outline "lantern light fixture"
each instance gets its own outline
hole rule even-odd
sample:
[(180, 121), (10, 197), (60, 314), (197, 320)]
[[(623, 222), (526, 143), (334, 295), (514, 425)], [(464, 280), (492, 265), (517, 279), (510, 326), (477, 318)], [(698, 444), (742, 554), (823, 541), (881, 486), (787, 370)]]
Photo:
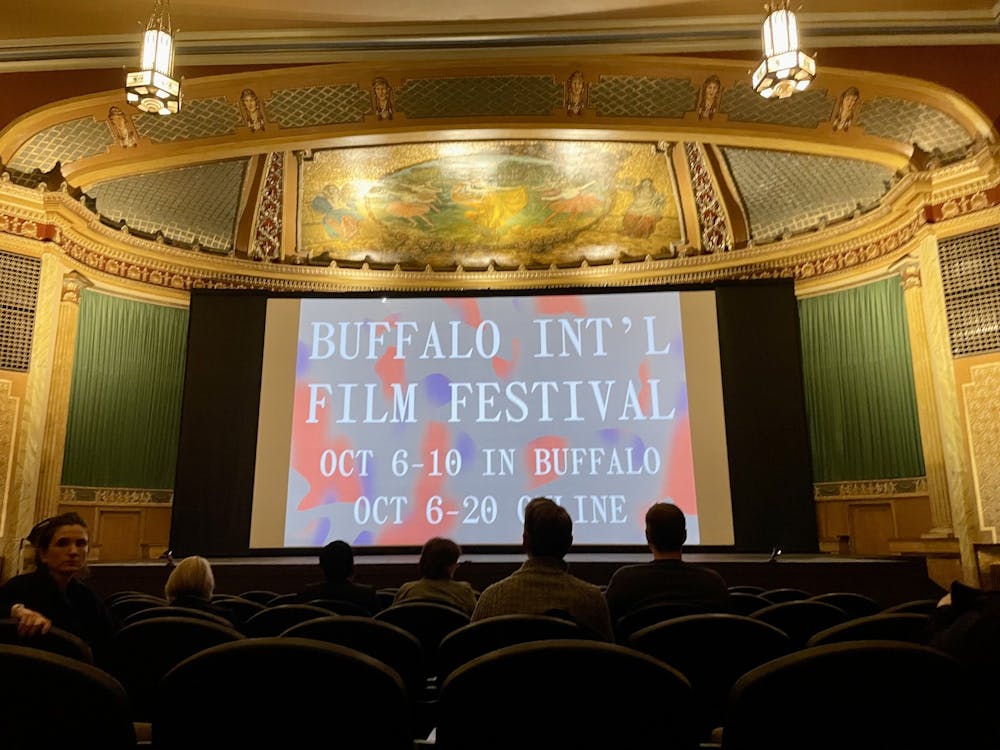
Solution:
[(796, 17), (789, 7), (789, 0), (778, 0), (773, 4), (765, 5), (766, 17), (762, 25), (762, 40), (764, 57), (752, 75), (751, 83), (754, 90), (764, 98), (786, 98), (797, 92), (805, 90), (816, 75), (815, 59), (800, 50)]
[(144, 112), (162, 115), (176, 114), (181, 108), (181, 81), (174, 77), (174, 34), (169, 13), (169, 0), (155, 0), (153, 11), (144, 31), (139, 71), (126, 73), (126, 101)]

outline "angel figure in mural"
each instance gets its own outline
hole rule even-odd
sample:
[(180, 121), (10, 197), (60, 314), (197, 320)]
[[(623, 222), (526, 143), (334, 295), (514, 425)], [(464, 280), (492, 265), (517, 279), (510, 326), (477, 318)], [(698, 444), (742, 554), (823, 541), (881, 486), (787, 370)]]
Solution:
[(383, 201), (383, 209), (385, 213), (394, 218), (402, 220), (415, 227), (428, 229), (433, 227), (428, 215), (441, 212), (439, 190), (431, 184), (425, 183), (397, 184), (390, 188), (379, 186), (372, 195)]
[(108, 126), (117, 145), (122, 148), (130, 148), (138, 145), (138, 135), (132, 118), (124, 113), (121, 109), (116, 106), (110, 106), (108, 113)]
[(547, 224), (561, 214), (576, 216), (600, 210), (604, 203), (602, 197), (589, 189), (596, 183), (592, 180), (582, 185), (576, 186), (557, 186), (541, 191), (540, 196), (549, 206), (551, 212), (542, 223)]
[(252, 89), (246, 88), (241, 92), (240, 99), (240, 109), (245, 125), (253, 132), (259, 132), (264, 130), (266, 122), (264, 108), (257, 95)]
[(385, 77), (378, 77), (373, 80), (372, 89), (372, 99), (373, 109), (378, 120), (393, 120), (392, 88)]
[(713, 119), (721, 101), (722, 84), (718, 76), (711, 74), (704, 82), (700, 90), (697, 106), (698, 119)]
[(855, 87), (850, 87), (841, 93), (834, 110), (834, 116), (832, 122), (834, 132), (846, 132), (859, 112), (861, 103), (860, 91)]
[(314, 197), (311, 202), (311, 208), (323, 215), (322, 224), (327, 235), (333, 239), (340, 240), (349, 240), (356, 235), (364, 218), (358, 207), (354, 190), (349, 183), (341, 187), (333, 184), (324, 185), (322, 193)]
[(663, 215), (664, 197), (655, 187), (651, 179), (644, 177), (632, 191), (631, 203), (624, 213), (622, 224), (622, 231), (626, 236), (641, 239), (646, 239), (652, 235), (657, 224)]
[(493, 232), (499, 240), (501, 227), (525, 208), (528, 202), (528, 192), (526, 186), (490, 188), (466, 182), (452, 188), (451, 199), (454, 203), (464, 206), (468, 209), (463, 213), (466, 219)]
[(567, 114), (572, 115), (581, 115), (586, 104), (586, 83), (582, 71), (576, 71), (571, 74), (567, 80), (565, 88), (565, 106)]

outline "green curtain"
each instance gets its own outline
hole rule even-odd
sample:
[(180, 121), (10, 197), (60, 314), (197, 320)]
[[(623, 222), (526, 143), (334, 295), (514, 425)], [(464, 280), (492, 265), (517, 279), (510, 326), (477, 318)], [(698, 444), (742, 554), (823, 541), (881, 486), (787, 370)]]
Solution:
[(922, 476), (924, 471), (903, 290), (898, 276), (841, 292), (800, 300), (799, 307), (807, 410), (811, 436), (814, 481), (840, 481)]
[(133, 301), (87, 290), (82, 294), (72, 380), (62, 481), (63, 485), (168, 489), (173, 487), (179, 428), (188, 310)]

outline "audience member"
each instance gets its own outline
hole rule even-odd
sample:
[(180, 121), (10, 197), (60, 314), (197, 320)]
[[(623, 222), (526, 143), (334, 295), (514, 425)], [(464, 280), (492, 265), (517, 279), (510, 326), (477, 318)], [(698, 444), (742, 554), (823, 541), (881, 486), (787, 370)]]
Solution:
[(234, 625), (240, 625), (240, 619), (225, 606), (212, 602), (215, 584), (213, 571), (208, 560), (199, 556), (190, 556), (180, 561), (173, 569), (169, 576), (164, 589), (165, 597), (171, 606), (188, 608), (211, 613), (227, 619)]
[(376, 613), (379, 609), (376, 592), (373, 586), (355, 583), (351, 580), (354, 570), (354, 560), (353, 551), (349, 544), (340, 539), (327, 544), (319, 553), (319, 563), (324, 575), (325, 581), (308, 585), (299, 596), (300, 601), (307, 602), (321, 599), (347, 601), (358, 604), (372, 614)]
[(549, 498), (539, 497), (531, 500), (524, 509), (523, 545), (528, 558), (519, 569), (506, 578), (487, 587), (480, 596), (472, 616), (473, 621), (506, 614), (552, 614), (570, 618), (595, 636), (609, 641), (614, 639), (607, 605), (599, 587), (572, 576), (564, 559), (572, 544), (572, 521), (567, 511)]
[(726, 607), (728, 588), (722, 577), (713, 570), (687, 563), (682, 560), (682, 547), (687, 537), (685, 516), (680, 508), (673, 504), (660, 502), (651, 506), (645, 516), (646, 527), (645, 536), (653, 557), (652, 562), (622, 567), (613, 574), (604, 593), (614, 622), (626, 613), (644, 605), (662, 602), (681, 602), (694, 604), (715, 611), (723, 611)]
[[(997, 675), (1000, 671), (1000, 592), (986, 591), (953, 581), (949, 591), (939, 602), (931, 623), (931, 645), (954, 655), (968, 668), (975, 697), (982, 702), (982, 716), (988, 716), (995, 703)], [(983, 747), (1000, 748), (1000, 727), (994, 721), (982, 722)], [(972, 716), (977, 709), (971, 708)]]
[(77, 513), (67, 513), (44, 520), (35, 527), (27, 539), (35, 548), (35, 571), (14, 577), (0, 588), (0, 613), (18, 619), (18, 631), (26, 636), (44, 633), (54, 626), (75, 634), (90, 645), (98, 662), (105, 651), (115, 631), (114, 619), (100, 597), (79, 579), (86, 576), (89, 545), (89, 534), (86, 522)]
[(471, 615), (476, 605), (475, 593), (468, 582), (453, 580), (461, 552), (460, 547), (453, 541), (447, 538), (435, 537), (428, 540), (423, 546), (419, 562), (420, 579), (403, 583), (400, 587), (394, 599), (394, 604), (406, 601), (431, 601), (444, 603)]

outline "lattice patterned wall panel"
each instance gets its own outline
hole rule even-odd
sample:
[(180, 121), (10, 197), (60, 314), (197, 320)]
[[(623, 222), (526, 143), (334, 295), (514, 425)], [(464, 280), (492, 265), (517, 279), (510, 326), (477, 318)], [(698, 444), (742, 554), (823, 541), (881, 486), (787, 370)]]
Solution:
[(276, 122), (283, 128), (299, 128), (341, 123), (360, 122), (371, 110), (370, 94), (353, 83), (340, 85), (276, 90), (265, 104), (268, 120)]
[(648, 117), (681, 118), (688, 112), (693, 111), (697, 104), (698, 90), (689, 80), (677, 79), (666, 79), (626, 76), (605, 76), (593, 85), (590, 96), (590, 106), (596, 109), (598, 115), (604, 117)]
[(727, 148), (723, 152), (748, 213), (752, 238), (756, 241), (765, 241), (802, 231), (849, 216), (858, 208), (865, 210), (876, 206), (886, 191), (893, 174), (892, 170), (875, 164), (854, 160), (796, 154), (785, 152)]
[(139, 134), (150, 139), (154, 143), (162, 143), (235, 134), (237, 127), (243, 123), (237, 104), (228, 102), (224, 96), (216, 98), (186, 101), (178, 114), (167, 117), (145, 114), (136, 117), (134, 121)]
[(971, 367), (972, 382), (964, 384), (962, 389), (965, 402), (969, 440), (975, 478), (976, 500), (979, 507), (979, 528), (991, 534), (993, 543), (997, 543), (997, 531), (1000, 527), (1000, 406), (996, 396), (1000, 388), (1000, 365), (993, 363)]
[(953, 357), (1000, 351), (1000, 227), (995, 227), (940, 241), (939, 250), (946, 309)]
[(199, 243), (203, 248), (226, 253), (233, 246), (239, 199), (248, 160), (235, 160), (215, 164), (203, 165), (120, 179), (98, 184), (86, 190), (97, 202), (97, 212), (103, 216), (118, 221), (124, 220), (129, 227), (152, 234), (160, 232), (169, 240), (184, 244)]
[(745, 84), (740, 84), (723, 91), (720, 111), (726, 114), (730, 122), (745, 122), (762, 123), (807, 128), (816, 128), (820, 123), (829, 119), (834, 105), (834, 100), (828, 97), (828, 91), (821, 89), (810, 89), (785, 99), (765, 99), (757, 94), (751, 87)]
[(871, 101), (864, 103), (856, 120), (857, 125), (865, 129), (866, 134), (893, 139), (909, 144), (915, 143), (922, 149), (929, 152), (939, 151), (945, 162), (960, 157), (973, 140), (964, 128), (941, 111), (920, 103), (888, 97), (877, 97)]
[(556, 81), (550, 76), (504, 76), (409, 80), (398, 91), (397, 106), (410, 118), (424, 118), (478, 116), (550, 115), (563, 106), (564, 87), (562, 83)]
[(95, 120), (91, 116), (54, 125), (35, 135), (19, 148), (12, 158), (8, 166), (15, 170), (27, 172), (37, 169), (46, 173), (58, 162), (65, 164), (84, 158), (106, 152), (114, 142), (106, 122)]
[(29, 369), (36, 304), (42, 262), (38, 259), (0, 251), (0, 370), (25, 372)]

